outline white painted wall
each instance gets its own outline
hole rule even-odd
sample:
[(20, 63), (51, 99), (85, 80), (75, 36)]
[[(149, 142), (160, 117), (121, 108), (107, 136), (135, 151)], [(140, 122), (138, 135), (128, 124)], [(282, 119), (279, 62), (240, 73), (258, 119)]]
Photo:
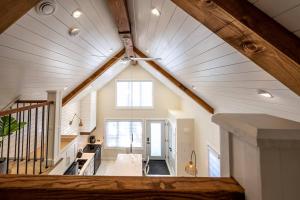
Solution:
[(75, 117), (72, 125), (69, 125), (69, 123), (72, 119), (75, 113), (76, 114), (79, 116), (80, 116), (80, 105), (79, 101), (75, 101), (77, 102), (71, 102), (62, 107), (61, 133), (63, 135), (78, 135), (80, 130), (79, 123), (79, 119)]
[[(130, 119), (134, 118), (143, 119), (166, 119), (168, 115), (168, 109), (180, 109), (180, 97), (175, 94), (150, 74), (143, 69), (138, 65), (130, 66), (122, 72), (105, 86), (100, 90), (98, 91), (97, 106), (97, 125), (96, 134), (97, 138), (103, 138), (105, 129), (105, 125), (104, 123), (105, 119)], [(129, 80), (127, 79), (140, 80), (152, 80), (154, 85), (154, 109), (117, 109), (115, 106), (115, 86), (116, 80), (123, 80)], [(104, 150), (104, 157), (114, 157), (120, 151), (108, 150)]]
[(208, 150), (207, 146), (209, 145), (213, 148), (220, 154), (220, 142), (219, 127), (211, 122), (211, 116), (213, 116), (197, 104), (190, 98), (183, 98), (181, 106), (182, 112), (194, 118), (194, 149), (197, 156), (197, 160), (198, 176), (208, 176)]
[(83, 124), (83, 126), (79, 128), (81, 132), (91, 132), (96, 126), (96, 103), (97, 93), (96, 91), (92, 91), (80, 100), (80, 116), (82, 120)]

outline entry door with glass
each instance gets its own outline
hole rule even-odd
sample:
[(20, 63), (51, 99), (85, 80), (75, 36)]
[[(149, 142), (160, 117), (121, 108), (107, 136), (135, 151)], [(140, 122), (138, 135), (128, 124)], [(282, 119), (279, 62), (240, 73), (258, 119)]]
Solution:
[(159, 160), (164, 160), (165, 158), (165, 121), (163, 120), (148, 120), (146, 124), (147, 128), (146, 137), (146, 155), (149, 156), (150, 159)]

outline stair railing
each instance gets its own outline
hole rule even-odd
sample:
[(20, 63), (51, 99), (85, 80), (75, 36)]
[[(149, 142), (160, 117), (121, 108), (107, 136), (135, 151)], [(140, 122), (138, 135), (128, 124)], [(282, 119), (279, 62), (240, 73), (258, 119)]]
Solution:
[(14, 108), (12, 107), (8, 110), (0, 111), (0, 133), (1, 144), (0, 152), (1, 150), (0, 157), (1, 160), (0, 165), (0, 174), (42, 174), (44, 170), (49, 167), (48, 157), (49, 151), (49, 119), (50, 107), (54, 103), (46, 100), (16, 100)]

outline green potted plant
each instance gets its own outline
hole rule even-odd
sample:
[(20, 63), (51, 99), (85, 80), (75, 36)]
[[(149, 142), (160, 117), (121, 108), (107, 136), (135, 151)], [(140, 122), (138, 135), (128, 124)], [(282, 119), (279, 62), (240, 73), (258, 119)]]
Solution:
[[(19, 128), (19, 126), (22, 130), (26, 124), (26, 122), (18, 122), (14, 117), (10, 117), (10, 129), (9, 126), (9, 116), (4, 116), (0, 118), (0, 148), (2, 148), (1, 145), (3, 145), (4, 140), (8, 135), (13, 133), (17, 131)], [(1, 156), (0, 161), (0, 174), (2, 174), (6, 173), (7, 160), (6, 158)], [(1, 153), (3, 154), (2, 151)]]

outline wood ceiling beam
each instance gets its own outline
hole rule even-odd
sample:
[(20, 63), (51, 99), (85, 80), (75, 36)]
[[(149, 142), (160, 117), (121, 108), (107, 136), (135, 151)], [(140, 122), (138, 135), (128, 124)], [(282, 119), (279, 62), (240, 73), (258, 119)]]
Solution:
[(228, 43), (282, 83), (298, 95), (300, 95), (300, 39), (246, 0), (171, 0), (177, 5)]
[(40, 1), (38, 0), (1, 0), (0, 3), (0, 33), (2, 34), (6, 29), (20, 18), (25, 14)]
[(104, 64), (96, 71), (85, 80), (81, 83), (67, 95), (63, 98), (62, 103), (63, 106), (67, 104), (69, 102), (82, 91), (90, 84), (98, 78), (106, 71), (124, 55), (125, 51), (125, 49), (122, 49), (122, 50)]
[(107, 2), (113, 16), (115, 20), (121, 40), (123, 43), (126, 50), (126, 55), (129, 57), (135, 57), (133, 49), (133, 42), (131, 32), (130, 23), (127, 6), (126, 0), (108, 0)]
[[(152, 67), (158, 71), (164, 76), (181, 90), (195, 101), (201, 106), (209, 112), (209, 113), (214, 114), (214, 108), (213, 108), (207, 103), (192, 91), (185, 86), (173, 76), (168, 72), (156, 63), (153, 61), (144, 61), (146, 62)], [(135, 47), (134, 46), (134, 50), (137, 55), (143, 58), (147, 58), (147, 56), (145, 54)]]

